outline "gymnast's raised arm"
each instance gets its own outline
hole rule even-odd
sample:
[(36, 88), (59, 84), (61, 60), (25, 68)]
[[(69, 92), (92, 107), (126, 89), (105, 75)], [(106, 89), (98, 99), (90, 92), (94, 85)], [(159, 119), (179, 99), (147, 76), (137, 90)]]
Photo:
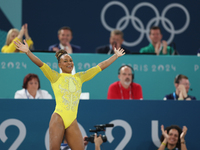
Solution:
[(43, 62), (37, 57), (29, 50), (29, 47), (25, 40), (24, 41), (25, 44), (21, 43), (18, 39), (17, 41), (14, 41), (14, 43), (16, 46), (16, 48), (25, 53), (26, 53), (26, 55), (30, 58), (32, 62), (36, 64), (38, 67), (42, 67), (43, 66)]
[(111, 57), (104, 61), (98, 64), (99, 67), (103, 70), (109, 66), (119, 57), (123, 56), (125, 53), (123, 49), (119, 48), (118, 49), (114, 48), (114, 52), (115, 54), (111, 56)]

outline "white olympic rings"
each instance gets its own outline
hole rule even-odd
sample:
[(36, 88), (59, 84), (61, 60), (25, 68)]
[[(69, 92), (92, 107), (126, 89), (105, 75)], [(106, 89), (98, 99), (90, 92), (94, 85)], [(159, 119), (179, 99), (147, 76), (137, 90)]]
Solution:
[[(139, 38), (136, 41), (132, 42), (128, 42), (124, 41), (123, 44), (126, 46), (132, 47), (138, 45), (142, 40), (144, 36), (145, 33), (146, 35), (146, 37), (149, 41), (150, 43), (149, 34), (149, 30), (153, 23), (154, 23), (155, 26), (158, 26), (160, 21), (165, 30), (171, 34), (168, 40), (167, 39), (167, 43), (171, 43), (173, 40), (175, 34), (179, 34), (184, 32), (187, 28), (189, 26), (190, 20), (190, 16), (188, 10), (182, 5), (177, 3), (173, 3), (166, 6), (162, 12), (160, 17), (160, 15), (159, 12), (156, 7), (152, 4), (147, 2), (143, 2), (136, 5), (133, 9), (130, 15), (129, 12), (126, 6), (122, 3), (118, 1), (111, 1), (104, 6), (101, 12), (101, 21), (104, 27), (109, 31), (116, 29), (123, 31), (128, 25), (130, 19), (133, 26), (140, 34)], [(175, 30), (174, 26), (171, 21), (167, 18), (165, 16), (169, 9), (174, 8), (172, 7), (176, 7), (182, 9), (186, 16), (186, 21), (182, 28)], [(107, 9), (113, 5), (117, 5), (121, 7), (124, 11), (125, 12), (125, 16), (119, 19), (120, 20), (116, 23), (116, 27), (111, 27), (106, 23), (105, 16)], [(154, 11), (155, 15), (155, 17), (153, 18), (147, 23), (146, 28), (144, 26), (142, 22), (139, 18), (135, 16), (136, 13), (139, 8), (143, 7), (144, 6), (149, 7)], [(166, 24), (167, 22), (168, 26)]]

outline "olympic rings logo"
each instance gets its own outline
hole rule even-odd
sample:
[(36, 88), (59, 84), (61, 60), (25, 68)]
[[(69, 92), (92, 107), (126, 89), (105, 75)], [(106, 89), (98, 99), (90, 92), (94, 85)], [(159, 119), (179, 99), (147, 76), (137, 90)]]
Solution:
[[(136, 5), (132, 10), (131, 14), (129, 14), (129, 12), (126, 6), (122, 3), (118, 1), (111, 1), (104, 6), (101, 12), (101, 21), (104, 27), (109, 31), (116, 29), (123, 31), (128, 25), (130, 20), (133, 26), (140, 34), (139, 38), (136, 41), (132, 42), (126, 42), (125, 40), (123, 44), (126, 46), (132, 47), (137, 45), (141, 42), (144, 37), (144, 34), (146, 34), (146, 37), (149, 41), (150, 43), (149, 34), (149, 30), (152, 25), (158, 26), (160, 21), (161, 21), (162, 25), (166, 31), (170, 33), (171, 34), (168, 40), (167, 39), (167, 43), (171, 43), (173, 40), (175, 34), (179, 34), (184, 32), (188, 27), (190, 22), (190, 16), (188, 10), (182, 5), (177, 3), (173, 3), (166, 6), (162, 12), (160, 16), (158, 11), (156, 7), (150, 3), (146, 2), (143, 2)], [(182, 28), (175, 30), (174, 26), (171, 21), (167, 18), (165, 16), (168, 10), (174, 7), (175, 7), (182, 9), (186, 16), (186, 21)], [(116, 23), (116, 27), (111, 27), (106, 23), (105, 19), (105, 15), (108, 8), (112, 6), (113, 5), (117, 5), (121, 7), (124, 11), (125, 12), (125, 16), (119, 19), (120, 20)], [(150, 7), (155, 13), (155, 17), (150, 20), (147, 24), (146, 29), (144, 26), (141, 20), (137, 17), (135, 15), (138, 9), (145, 6), (148, 7)], [(169, 26), (169, 27), (165, 24), (167, 23)]]

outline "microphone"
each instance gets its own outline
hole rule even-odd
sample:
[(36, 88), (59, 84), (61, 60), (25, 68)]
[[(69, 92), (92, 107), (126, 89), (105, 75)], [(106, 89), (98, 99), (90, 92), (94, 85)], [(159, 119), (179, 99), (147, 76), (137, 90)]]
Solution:
[(115, 41), (112, 42), (112, 47), (116, 48), (117, 44), (117, 42)]
[(114, 124), (99, 124), (101, 125), (97, 125), (94, 127), (114, 127)]
[(175, 55), (179, 55), (178, 51), (176, 50), (176, 46), (175, 42), (171, 42), (170, 46), (169, 44), (170, 48), (170, 55), (172, 55), (172, 48), (173, 46), (174, 52), (173, 54)]

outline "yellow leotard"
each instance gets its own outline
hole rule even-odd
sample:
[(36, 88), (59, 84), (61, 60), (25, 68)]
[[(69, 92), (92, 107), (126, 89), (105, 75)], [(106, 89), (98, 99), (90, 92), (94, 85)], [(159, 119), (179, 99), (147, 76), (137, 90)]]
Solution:
[(54, 112), (58, 114), (62, 117), (65, 127), (65, 129), (70, 126), (71, 123), (76, 119), (77, 115), (77, 113), (81, 91), (82, 84), (86, 81), (90, 80), (91, 79), (97, 74), (101, 71), (101, 69), (98, 65), (84, 72), (79, 72), (73, 75), (71, 74), (63, 73), (59, 73), (51, 69), (48, 65), (44, 63), (42, 67), (40, 67), (44, 74), (49, 80), (51, 83), (52, 88), (54, 92), (56, 103), (56, 107)]

